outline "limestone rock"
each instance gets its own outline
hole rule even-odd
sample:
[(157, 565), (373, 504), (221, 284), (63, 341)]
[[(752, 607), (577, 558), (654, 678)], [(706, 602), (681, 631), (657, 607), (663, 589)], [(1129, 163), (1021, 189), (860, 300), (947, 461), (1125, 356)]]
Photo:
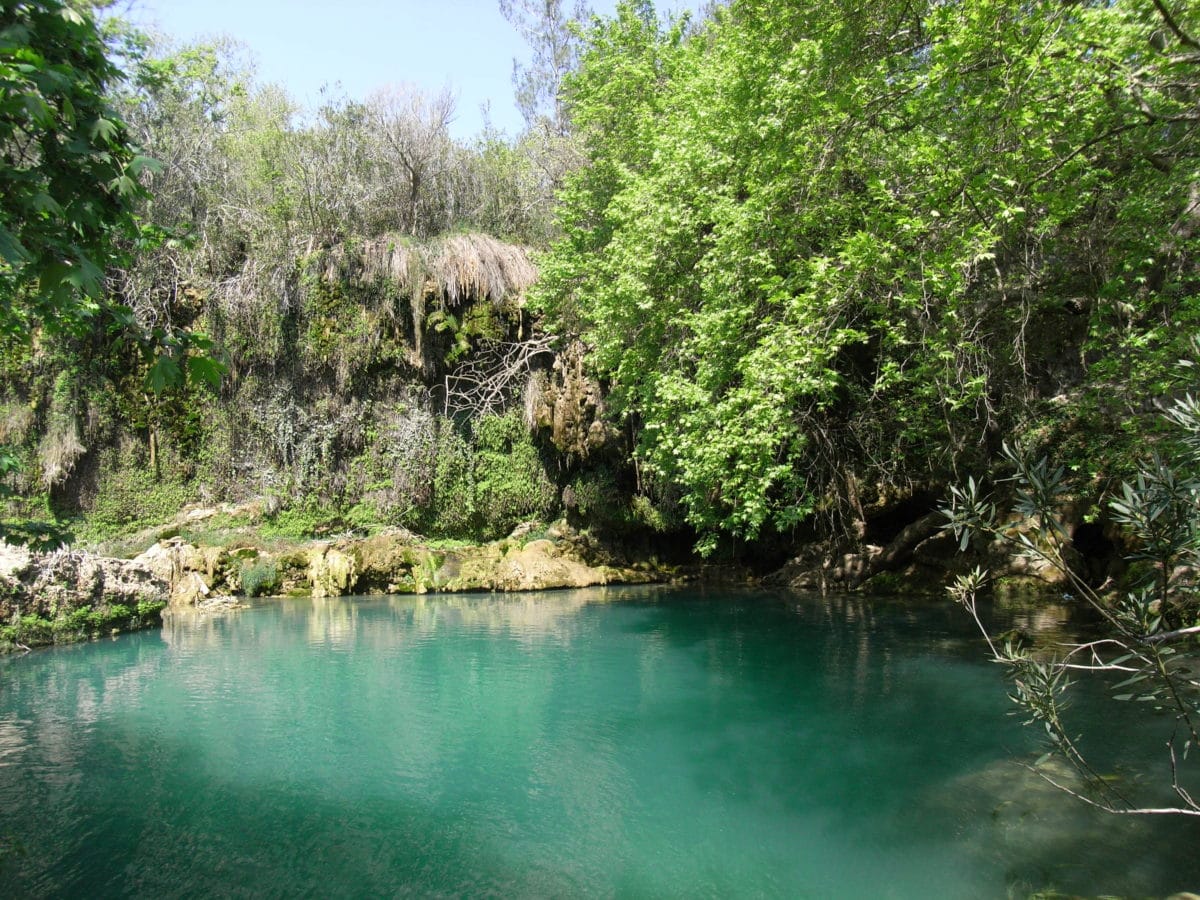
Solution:
[(635, 583), (652, 579), (652, 575), (646, 572), (593, 563), (579, 555), (574, 544), (564, 537), (558, 541), (546, 539), (535, 540), (523, 545), (506, 541), (447, 552), (437, 569), (432, 586), (441, 591), (462, 591), (481, 590), (518, 591), (584, 587), (616, 583)]
[(159, 609), (168, 597), (169, 582), (134, 561), (101, 557), (64, 548), (47, 553), (31, 552), (22, 548), (9, 548), (5, 545), (0, 553), (0, 625), (31, 619), (41, 622), (25, 640), (40, 643), (69, 638), (84, 630), (76, 615), (80, 611), (97, 614), (100, 620), (110, 619), (122, 628), (135, 621), (149, 621), (147, 607)]
[(529, 543), (525, 547), (507, 554), (497, 574), (497, 588), (504, 590), (537, 590), (562, 587), (581, 587), (609, 583), (609, 571), (605, 568), (592, 568), (572, 558), (559, 556), (557, 547), (550, 540), (538, 540)]
[(20, 579), (29, 569), (31, 564), (32, 556), (27, 548), (17, 545), (11, 545), (0, 539), (0, 579), (13, 578)]
[(436, 567), (432, 553), (426, 548), (413, 546), (413, 536), (405, 530), (397, 530), (338, 546), (353, 558), (357, 575), (357, 590), (366, 593), (424, 593)]
[(83, 552), (64, 549), (35, 556), (31, 576), (26, 582), (39, 607), (52, 617), (63, 611), (96, 604), (121, 604), (133, 607), (142, 602), (160, 602), (165, 599), (169, 583), (135, 561), (99, 557)]
[(180, 515), (187, 523), (192, 524), (214, 518), (218, 514), (219, 510), (214, 507), (197, 507), (183, 510)]
[(211, 591), (210, 586), (199, 573), (192, 571), (184, 574), (171, 590), (170, 603), (171, 607), (184, 607), (197, 606), (208, 597)]
[(224, 612), (249, 608), (248, 606), (236, 597), (228, 595), (215, 595), (198, 601), (195, 606), (195, 610), (200, 613)]
[(203, 547), (196, 550), (202, 565), (207, 581), (211, 584), (215, 582), (223, 564), (229, 556), (223, 547)]
[(502, 544), (492, 544), (475, 547), (460, 548), (435, 555), (432, 559), (435, 568), (428, 586), (441, 591), (455, 592), (460, 591), (495, 590), (497, 566), (503, 555)]
[(149, 604), (160, 603), (165, 600), (165, 584), (152, 573), (137, 565), (135, 561), (102, 557), (94, 557), (100, 573), (99, 578), (101, 595), (110, 602), (117, 602), (134, 608), (143, 603)]
[(584, 346), (575, 341), (559, 354), (555, 361), (550, 379), (541, 379), (531, 391), (527, 403), (527, 416), (537, 427), (549, 429), (553, 444), (563, 452), (583, 458), (611, 443), (618, 433), (604, 421), (604, 398), (600, 383), (586, 373), (584, 367)]
[(182, 549), (184, 545), (180, 539), (172, 538), (157, 542), (133, 560), (135, 564), (151, 572), (171, 585), (176, 584), (183, 574), (186, 551)]
[(351, 593), (357, 582), (356, 562), (353, 556), (327, 544), (321, 544), (309, 550), (308, 579), (314, 598), (333, 596), (340, 596)]

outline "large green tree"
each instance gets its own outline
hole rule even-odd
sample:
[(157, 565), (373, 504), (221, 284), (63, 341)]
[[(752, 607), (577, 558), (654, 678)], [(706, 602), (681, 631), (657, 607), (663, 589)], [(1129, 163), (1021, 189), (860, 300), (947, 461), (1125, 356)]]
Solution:
[(1098, 432), (1134, 413), (1185, 331), (1197, 324), (1195, 245), (1198, 178), (1196, 11), (1145, 0), (1072, 4), (981, 0), (959, 3), (777, 3), (737, 0), (692, 37), (658, 22), (648, 3), (623, 2), (614, 18), (593, 26), (579, 72), (568, 81), (572, 120), (590, 157), (563, 195), (564, 238), (546, 260), (543, 300), (562, 331), (578, 331), (593, 349), (591, 360), (636, 431), (643, 467), (682, 487), (689, 520), (709, 539), (726, 532), (750, 538), (815, 516), (834, 529), (862, 528), (864, 495), (905, 494), (986, 459), (1012, 429), (1061, 428), (1074, 415)]

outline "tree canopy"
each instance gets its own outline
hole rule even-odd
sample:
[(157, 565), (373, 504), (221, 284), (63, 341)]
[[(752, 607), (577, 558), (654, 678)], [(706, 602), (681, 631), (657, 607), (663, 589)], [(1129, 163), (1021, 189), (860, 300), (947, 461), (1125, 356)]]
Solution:
[(1012, 429), (1070, 432), (1072, 422), (1117, 423), (1134, 414), (1197, 321), (1195, 243), (1200, 187), (1200, 63), (1197, 10), (1141, 0), (1073, 4), (980, 0), (963, 3), (788, 3), (736, 0), (687, 40), (681, 24), (659, 22), (649, 4), (625, 0), (614, 18), (593, 24), (578, 72), (566, 81), (572, 121), (587, 149), (589, 164), (572, 177), (562, 199), (563, 236), (545, 261), (542, 301), (561, 331), (580, 333), (636, 435), (645, 469), (681, 486), (688, 520), (711, 540), (723, 533), (751, 537), (816, 518), (835, 528), (861, 527), (861, 494), (912, 490), (987, 458)]
[(87, 11), (53, 0), (29, 0), (0, 4), (0, 305), (0, 332), (22, 334), (39, 323), (54, 329), (72, 329), (94, 316), (103, 302), (105, 267), (113, 260), (119, 240), (136, 232), (136, 206), (142, 195), (138, 176), (152, 161), (136, 152), (125, 125), (108, 98), (120, 73), (109, 59), (95, 21)]

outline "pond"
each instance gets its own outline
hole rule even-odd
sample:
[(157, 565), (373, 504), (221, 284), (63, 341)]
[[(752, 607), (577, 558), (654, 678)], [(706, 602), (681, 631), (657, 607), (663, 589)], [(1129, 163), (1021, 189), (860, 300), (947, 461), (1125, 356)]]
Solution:
[[(0, 660), (0, 896), (546, 896), (1004, 897), (1051, 889), (1080, 894), (1162, 895), (1200, 885), (1200, 832), (1191, 821), (1105, 816), (1056, 791), (1020, 764), (1038, 758), (1037, 736), (1011, 715), (1002, 670), (988, 663), (967, 615), (948, 603), (679, 588), (613, 588), (539, 594), (274, 600), (223, 616), (173, 616), (162, 630)], [(1110, 741), (1093, 749), (1117, 771), (1125, 736), (1149, 725), (1134, 721), (1101, 729)], [(1073, 711), (1083, 724), (1107, 711), (1083, 698)], [(1062, 629), (1063, 617), (1050, 610), (1039, 625)]]

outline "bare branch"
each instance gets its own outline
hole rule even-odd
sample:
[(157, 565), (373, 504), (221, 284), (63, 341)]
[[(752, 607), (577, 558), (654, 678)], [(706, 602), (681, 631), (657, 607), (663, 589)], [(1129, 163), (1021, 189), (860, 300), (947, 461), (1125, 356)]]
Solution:
[(1145, 643), (1152, 644), (1156, 644), (1174, 641), (1180, 638), (1192, 635), (1200, 635), (1200, 626), (1194, 626), (1171, 631), (1147, 636), (1143, 639)]
[(520, 341), (505, 342), (497, 341), (484, 342), (471, 357), (445, 378), (444, 414), (450, 416), (467, 412), (474, 418), (498, 413), (511, 404), (529, 376), (533, 372), (538, 358), (552, 353), (550, 337), (543, 336)]
[(1200, 808), (1184, 807), (1126, 807), (1118, 806), (1093, 799), (1063, 784), (1036, 767), (1028, 766), (1030, 770), (1059, 790), (1094, 807), (1110, 813), (1124, 815), (1177, 815), (1200, 816)]

